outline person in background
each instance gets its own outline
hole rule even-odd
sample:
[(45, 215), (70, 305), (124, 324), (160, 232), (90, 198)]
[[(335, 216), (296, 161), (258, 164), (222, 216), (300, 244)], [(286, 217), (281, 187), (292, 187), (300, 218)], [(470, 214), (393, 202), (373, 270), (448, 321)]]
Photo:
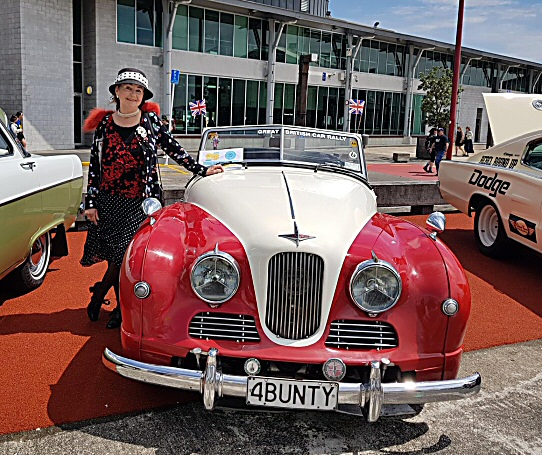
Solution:
[(432, 146), (433, 146), (434, 140), (437, 134), (437, 128), (431, 128), (427, 137), (425, 141), (425, 147), (429, 154), (429, 161), (425, 164), (423, 168), (426, 172), (431, 173), (434, 171), (432, 169), (435, 162), (435, 152)]
[(16, 113), (15, 115), (10, 116), (10, 123), (9, 127), (11, 132), (13, 133), (13, 135), (16, 139), (22, 146), (26, 148), (26, 140), (21, 128), (19, 127), (20, 123), (19, 118)]
[(222, 165), (206, 167), (197, 163), (179, 144), (159, 118), (159, 107), (154, 103), (147, 102), (153, 95), (148, 86), (147, 78), (143, 72), (134, 68), (122, 68), (109, 88), (116, 111), (94, 109), (85, 122), (85, 131), (95, 131), (91, 149), (87, 193), (84, 213), (88, 221), (88, 230), (81, 264), (85, 267), (107, 260), (107, 269), (102, 279), (91, 287), (92, 296), (86, 310), (90, 321), (97, 321), (101, 307), (109, 290), (114, 287), (117, 305), (111, 313), (107, 328), (119, 328), (122, 318), (119, 303), (119, 281), (120, 269), (125, 252), (133, 236), (145, 218), (141, 205), (146, 197), (159, 197), (160, 191), (157, 169), (157, 147), (161, 148), (174, 160), (195, 174), (206, 176), (223, 172)]
[(170, 126), (170, 122), (169, 119), (167, 115), (162, 115), (161, 119), (163, 124), (165, 125), (169, 132), (172, 132), (174, 128), (172, 122)]
[[(463, 148), (464, 143), (465, 139), (465, 136), (460, 126), (458, 126), (457, 129), (455, 139), (455, 156), (467, 156), (467, 154)], [(458, 151), (461, 151), (462, 155), (458, 155)]]
[(448, 138), (444, 133), (444, 128), (439, 128), (437, 135), (434, 139), (433, 146), (435, 153), (435, 160), (436, 172), (438, 176), (438, 174), (440, 163), (442, 160), (447, 149), (447, 147), (450, 142)]
[(473, 142), (473, 134), (470, 127), (468, 126), (466, 127), (465, 136), (465, 151), (469, 154), (474, 153)]

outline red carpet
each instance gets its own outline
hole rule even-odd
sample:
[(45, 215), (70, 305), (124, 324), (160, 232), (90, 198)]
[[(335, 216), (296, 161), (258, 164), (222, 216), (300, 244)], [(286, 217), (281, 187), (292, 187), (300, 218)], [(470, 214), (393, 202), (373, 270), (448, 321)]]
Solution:
[(419, 163), (411, 163), (399, 163), (391, 165), (388, 163), (369, 163), (367, 166), (369, 173), (380, 173), (393, 176), (408, 178), (419, 181), (436, 181), (437, 177), (435, 168), (433, 165), (433, 173), (428, 173), (423, 170), (423, 166), (427, 163), (419, 161)]
[[(3, 364), (0, 375), (3, 399), (0, 403), (0, 434), (8, 433), (162, 406), (199, 399), (198, 395), (138, 383), (121, 377), (107, 370), (101, 363), (101, 354), (106, 346), (120, 352), (119, 332), (105, 329), (108, 311), (103, 311), (98, 323), (91, 323), (86, 316), (86, 305), (89, 299), (88, 287), (100, 278), (104, 270), (102, 265), (83, 269), (79, 264), (85, 233), (69, 233), (70, 256), (53, 262), (44, 285), (35, 291), (23, 296), (14, 297), (9, 290), (0, 290), (0, 301), (6, 300), (0, 308), (0, 354)], [(474, 244), (471, 219), (461, 214), (447, 215), (448, 229), (442, 236), (459, 258), (466, 269), (472, 289), (473, 308), (465, 342), (465, 349), (472, 350), (503, 344), (542, 338), (542, 305), (539, 298), (542, 293), (542, 283), (538, 277), (542, 258), (527, 251), (505, 261), (490, 260), (478, 253)], [(426, 216), (412, 216), (407, 219), (424, 225)]]

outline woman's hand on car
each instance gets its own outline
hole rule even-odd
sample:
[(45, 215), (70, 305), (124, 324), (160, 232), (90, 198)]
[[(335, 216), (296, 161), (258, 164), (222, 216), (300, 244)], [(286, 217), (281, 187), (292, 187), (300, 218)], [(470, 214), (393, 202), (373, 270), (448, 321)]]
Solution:
[(222, 165), (220, 164), (215, 164), (217, 165), (213, 165), (208, 168), (205, 175), (207, 176), (224, 172), (224, 169)]

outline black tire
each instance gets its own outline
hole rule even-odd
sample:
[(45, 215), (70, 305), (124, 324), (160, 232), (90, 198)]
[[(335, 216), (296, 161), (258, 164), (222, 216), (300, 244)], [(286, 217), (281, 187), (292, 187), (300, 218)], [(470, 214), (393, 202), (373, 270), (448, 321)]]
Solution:
[(508, 255), (510, 242), (507, 236), (499, 213), (492, 201), (485, 201), (477, 207), (474, 222), (474, 229), (475, 239), (478, 249), (486, 256), (494, 258), (502, 258)]
[(30, 254), (24, 263), (18, 268), (16, 275), (16, 279), (21, 288), (25, 290), (33, 290), (40, 286), (43, 282), (48, 269), (51, 257), (51, 232), (46, 232), (39, 237), (32, 246)]

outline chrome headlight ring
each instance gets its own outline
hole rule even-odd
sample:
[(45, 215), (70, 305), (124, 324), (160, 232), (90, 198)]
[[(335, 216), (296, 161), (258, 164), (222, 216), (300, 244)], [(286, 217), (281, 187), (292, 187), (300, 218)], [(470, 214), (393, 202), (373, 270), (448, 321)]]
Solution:
[(396, 304), (400, 297), (402, 290), (402, 281), (398, 272), (390, 263), (380, 260), (373, 255), (373, 259), (365, 261), (359, 264), (352, 275), (349, 288), (351, 297), (354, 303), (360, 308), (370, 314), (377, 314), (388, 310)]
[(239, 287), (240, 279), (240, 270), (236, 261), (230, 254), (220, 251), (217, 244), (214, 251), (208, 252), (200, 256), (194, 264), (191, 270), (190, 279), (192, 288), (197, 296), (204, 301), (212, 306), (218, 306), (233, 297)]

